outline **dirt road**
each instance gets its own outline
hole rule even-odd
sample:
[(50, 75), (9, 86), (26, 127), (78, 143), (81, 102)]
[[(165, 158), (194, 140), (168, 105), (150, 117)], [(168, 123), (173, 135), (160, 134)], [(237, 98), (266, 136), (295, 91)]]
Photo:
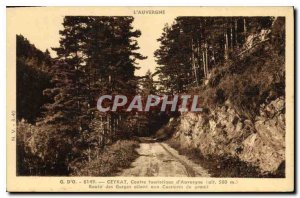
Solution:
[(206, 170), (191, 161), (184, 156), (178, 154), (178, 152), (166, 144), (162, 143), (154, 142), (156, 143), (141, 143), (140, 148), (136, 149), (140, 156), (132, 163), (130, 168), (122, 170), (118, 176), (153, 176), (164, 177), (168, 176), (173, 177), (210, 177)]

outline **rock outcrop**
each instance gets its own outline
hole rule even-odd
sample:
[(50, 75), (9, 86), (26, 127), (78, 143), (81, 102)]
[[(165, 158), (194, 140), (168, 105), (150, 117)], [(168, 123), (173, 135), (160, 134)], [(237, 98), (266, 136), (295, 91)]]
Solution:
[(181, 120), (172, 138), (178, 142), (182, 147), (198, 149), (204, 156), (230, 156), (239, 158), (241, 160), (259, 168), (262, 173), (274, 173), (285, 160), (285, 101), (283, 96), (265, 104), (260, 106), (260, 113), (252, 120), (246, 119), (241, 117), (228, 100), (225, 105), (212, 109), (207, 113), (202, 113), (198, 114), (189, 112), (182, 114), (178, 120)]

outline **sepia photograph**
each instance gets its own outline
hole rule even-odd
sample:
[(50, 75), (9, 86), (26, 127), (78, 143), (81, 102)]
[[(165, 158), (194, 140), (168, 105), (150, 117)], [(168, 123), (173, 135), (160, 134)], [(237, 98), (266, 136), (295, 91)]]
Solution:
[[(9, 92), (7, 140), (8, 146), (8, 178), (11, 191), (27, 191), (160, 192), (173, 192), (230, 191), (231, 185), (233, 191), (293, 191), (294, 158), (294, 113), (293, 11), (293, 7), (263, 8), (220, 8), (181, 7), (174, 8), (162, 7), (122, 7), (113, 8), (97, 7), (90, 8), (46, 7), (7, 7), (7, 38), (8, 73), (7, 86), (14, 87)], [(28, 188), (15, 185), (32, 181)], [(56, 185), (43, 185), (48, 179)], [(264, 182), (265, 187), (258, 182)], [(252, 183), (247, 185), (242, 182)]]

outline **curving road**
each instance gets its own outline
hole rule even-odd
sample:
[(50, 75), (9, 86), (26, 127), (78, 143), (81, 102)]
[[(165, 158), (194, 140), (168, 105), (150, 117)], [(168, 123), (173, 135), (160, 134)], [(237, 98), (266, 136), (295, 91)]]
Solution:
[(154, 142), (156, 143), (141, 143), (137, 151), (140, 156), (132, 163), (130, 168), (122, 170), (118, 176), (138, 176), (151, 177), (149, 176), (166, 177), (168, 176), (173, 177), (210, 177), (206, 170), (191, 161), (184, 156), (179, 155), (177, 151), (166, 144), (162, 143)]

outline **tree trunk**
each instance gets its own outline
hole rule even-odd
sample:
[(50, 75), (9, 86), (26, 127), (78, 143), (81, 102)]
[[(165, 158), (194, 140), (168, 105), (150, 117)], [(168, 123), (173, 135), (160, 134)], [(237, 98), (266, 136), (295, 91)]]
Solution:
[(246, 34), (247, 30), (246, 19), (244, 17), (243, 21), (244, 27), (244, 38), (246, 42)]
[(208, 46), (206, 42), (205, 47), (205, 63), (207, 76), (207, 78), (209, 73), (208, 64)]
[(230, 37), (231, 50), (233, 49), (233, 27), (231, 27), (230, 30), (231, 31), (230, 33), (231, 39)]
[(203, 50), (202, 55), (203, 68), (204, 74), (205, 79), (207, 76), (206, 66), (205, 61), (205, 53)]
[(236, 18), (234, 22), (235, 24), (235, 46), (239, 47), (238, 46), (238, 44), (237, 37), (238, 37), (237, 32), (237, 20)]
[(193, 38), (192, 40), (191, 46), (192, 48), (192, 65), (194, 72), (196, 83), (197, 87), (198, 85), (198, 80), (197, 71), (195, 63), (194, 49), (193, 42)]
[(225, 44), (224, 57), (226, 61), (228, 58), (228, 37), (227, 33), (224, 34), (225, 38)]
[(197, 46), (197, 69), (200, 69), (201, 67), (201, 55), (202, 57), (201, 52), (201, 44), (199, 40), (198, 39)]
[(212, 57), (214, 65), (215, 68), (216, 63), (215, 56), (215, 52), (216, 51), (212, 50)]

